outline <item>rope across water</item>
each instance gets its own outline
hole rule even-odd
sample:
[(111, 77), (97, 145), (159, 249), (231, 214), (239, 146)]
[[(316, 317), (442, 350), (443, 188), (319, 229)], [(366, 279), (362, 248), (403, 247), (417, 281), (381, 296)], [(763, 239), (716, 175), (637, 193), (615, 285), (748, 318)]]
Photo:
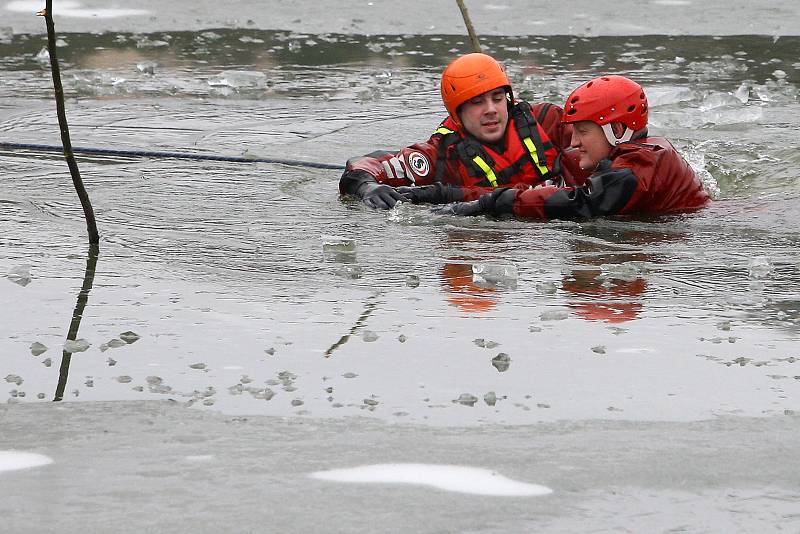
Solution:
[[(240, 163), (268, 163), (299, 167), (337, 170), (341, 171), (344, 166), (318, 162), (288, 159), (236, 156), (229, 156), (209, 154), (197, 154), (169, 151), (130, 150), (89, 147), (79, 147), (73, 146), (71, 151), (75, 154), (94, 155), (106, 155), (136, 157), (165, 158), (204, 161), (218, 161)], [(17, 150), (32, 150), (62, 153), (64, 148), (59, 145), (0, 142), (0, 149)]]

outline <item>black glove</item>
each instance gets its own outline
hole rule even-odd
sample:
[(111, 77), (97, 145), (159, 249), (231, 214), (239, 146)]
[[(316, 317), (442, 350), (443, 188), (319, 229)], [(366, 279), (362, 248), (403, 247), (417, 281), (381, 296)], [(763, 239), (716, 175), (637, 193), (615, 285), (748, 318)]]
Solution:
[(480, 200), (473, 200), (475, 201), (453, 203), (432, 209), (432, 213), (443, 215), (474, 216), (484, 213), (480, 205)]
[(375, 178), (369, 174), (360, 170), (354, 171), (346, 171), (342, 176), (340, 180), (340, 192), (360, 198), (364, 204), (371, 208), (384, 209), (391, 209), (395, 205), (397, 201), (406, 200), (403, 196), (398, 193), (393, 187), (375, 182)]
[(467, 202), (458, 202), (432, 210), (435, 213), (440, 214), (466, 216), (472, 216), (484, 214), (501, 215), (499, 214), (513, 213), (513, 204), (518, 190), (512, 189), (498, 189), (490, 193), (482, 195), (478, 200)]
[(405, 199), (396, 189), (390, 186), (373, 182), (365, 182), (360, 185), (356, 191), (356, 196), (360, 197), (363, 203), (371, 208), (380, 209), (390, 209), (394, 207), (397, 202)]
[(415, 204), (425, 203), (426, 204), (444, 204), (463, 200), (463, 192), (460, 188), (440, 183), (426, 186), (417, 186), (413, 187), (405, 186), (398, 187), (397, 190), (407, 200)]

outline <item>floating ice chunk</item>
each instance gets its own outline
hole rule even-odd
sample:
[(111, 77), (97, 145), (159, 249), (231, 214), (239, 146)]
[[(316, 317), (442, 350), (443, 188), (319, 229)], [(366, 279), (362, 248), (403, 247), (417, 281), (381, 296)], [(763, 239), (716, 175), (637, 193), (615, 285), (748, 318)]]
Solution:
[(501, 352), (496, 356), (492, 360), (492, 364), (499, 372), (503, 372), (507, 371), (510, 366), (511, 360), (509, 355)]
[(83, 338), (75, 340), (68, 340), (64, 343), (63, 350), (68, 353), (84, 352), (90, 347), (90, 343)]
[(41, 466), (53, 463), (52, 459), (46, 456), (40, 454), (11, 450), (0, 450), (0, 472), (24, 469)]
[(362, 335), (363, 340), (366, 342), (372, 342), (376, 341), (379, 337), (375, 332), (369, 330), (365, 330)]
[(627, 263), (615, 264), (604, 264), (600, 265), (602, 273), (597, 277), (605, 280), (608, 279), (630, 282), (634, 281), (642, 277), (644, 270), (643, 266), (636, 262), (625, 262)]
[(9, 44), (13, 41), (14, 32), (12, 27), (0, 27), (0, 43), (5, 44)]
[(552, 490), (544, 486), (517, 481), (486, 469), (456, 465), (403, 463), (398, 464), (378, 464), (310, 473), (311, 478), (329, 481), (351, 483), (375, 483), (424, 485), (448, 491), (468, 494), (498, 496), (538, 496), (550, 494)]
[(244, 89), (258, 89), (265, 88), (267, 84), (267, 78), (264, 73), (256, 71), (223, 71), (218, 74), (209, 78), (208, 85), (214, 87), (228, 87), (239, 90)]
[(680, 103), (693, 100), (694, 96), (693, 91), (685, 87), (655, 87), (648, 88), (647, 97), (648, 103), (651, 108), (654, 107)]
[(28, 285), (32, 280), (30, 272), (30, 265), (21, 265), (11, 269), (7, 276), (8, 279), (17, 284), (24, 287)]
[(344, 265), (336, 270), (335, 274), (343, 278), (350, 279), (357, 279), (361, 278), (363, 274), (363, 270), (361, 266), (357, 265)]
[(43, 47), (40, 51), (34, 58), (43, 66), (49, 65), (50, 61), (50, 55), (47, 47)]
[(24, 381), (19, 375), (11, 374), (10, 374), (5, 377), (5, 381), (9, 383), (13, 383), (17, 385), (17, 386), (21, 385)]
[(167, 47), (169, 46), (169, 42), (162, 40), (152, 40), (147, 37), (145, 37), (136, 41), (136, 48), (154, 48)]
[(34, 356), (38, 356), (42, 354), (48, 350), (48, 347), (43, 344), (39, 342), (33, 342), (30, 347), (31, 354)]
[(479, 398), (469, 393), (461, 393), (457, 399), (453, 400), (453, 402), (467, 406), (474, 407)]
[(498, 285), (515, 286), (518, 278), (518, 273), (517, 268), (514, 264), (492, 263), (488, 262), (486, 263), (477, 263), (472, 265), (473, 278), (473, 282), (479, 285)]
[(137, 341), (141, 337), (133, 331), (127, 331), (120, 334), (119, 337), (121, 340), (128, 344), (131, 344)]
[(138, 63), (137, 63), (136, 67), (138, 72), (148, 75), (152, 76), (155, 74), (155, 70), (158, 65), (155, 61), (143, 61)]
[(741, 104), (741, 100), (732, 94), (725, 92), (710, 92), (703, 100), (699, 107), (700, 111), (706, 111), (722, 107), (731, 106), (735, 106), (739, 107)]
[(568, 312), (561, 310), (551, 310), (549, 311), (545, 311), (540, 314), (540, 319), (543, 321), (548, 321), (563, 320), (567, 319), (569, 315)]
[(750, 88), (747, 83), (742, 83), (737, 89), (734, 93), (734, 97), (744, 104), (749, 101)]
[(354, 239), (339, 236), (327, 235), (323, 235), (321, 238), (323, 245), (323, 251), (327, 252), (350, 253), (354, 253), (356, 250), (356, 244)]
[(769, 278), (774, 272), (774, 266), (768, 257), (764, 256), (757, 256), (749, 260), (748, 269), (748, 275), (750, 279), (762, 279)]
[(749, 106), (743, 107), (741, 105), (735, 108), (729, 107), (707, 111), (701, 114), (702, 123), (710, 125), (721, 126), (740, 124), (751, 124), (759, 122), (763, 119), (763, 108), (755, 106)]

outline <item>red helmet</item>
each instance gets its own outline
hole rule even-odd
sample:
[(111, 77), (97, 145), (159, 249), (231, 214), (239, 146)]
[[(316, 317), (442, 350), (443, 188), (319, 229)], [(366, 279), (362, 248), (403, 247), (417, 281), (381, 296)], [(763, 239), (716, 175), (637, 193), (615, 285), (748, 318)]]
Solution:
[(601, 126), (614, 122), (621, 122), (630, 130), (629, 134), (646, 126), (648, 115), (648, 102), (642, 87), (637, 83), (623, 76), (617, 75), (609, 75), (596, 78), (583, 84), (573, 91), (567, 99), (564, 109), (562, 122), (569, 123), (589, 120)]
[(442, 75), (441, 84), (441, 92), (443, 101), (450, 116), (457, 124), (461, 124), (457, 111), (458, 107), (470, 99), (499, 87), (506, 87), (509, 94), (511, 93), (511, 84), (503, 67), (491, 56), (481, 53), (470, 53), (457, 58), (446, 67)]

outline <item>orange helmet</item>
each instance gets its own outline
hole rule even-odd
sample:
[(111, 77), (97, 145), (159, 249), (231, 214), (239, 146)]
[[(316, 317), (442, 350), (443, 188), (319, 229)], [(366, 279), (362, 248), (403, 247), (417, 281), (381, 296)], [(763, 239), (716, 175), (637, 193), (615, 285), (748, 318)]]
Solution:
[(457, 111), (458, 107), (470, 99), (499, 87), (505, 87), (511, 95), (511, 85), (504, 68), (491, 56), (481, 53), (470, 53), (453, 60), (444, 70), (441, 81), (441, 93), (444, 104), (450, 116), (457, 124), (461, 124)]

